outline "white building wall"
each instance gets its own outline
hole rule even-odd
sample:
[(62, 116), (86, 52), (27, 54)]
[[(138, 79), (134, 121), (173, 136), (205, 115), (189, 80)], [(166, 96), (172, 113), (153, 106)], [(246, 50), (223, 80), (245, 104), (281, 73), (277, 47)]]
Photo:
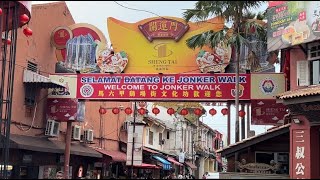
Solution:
[(204, 157), (200, 157), (199, 166), (199, 176), (200, 180), (205, 172), (205, 158)]
[[(144, 139), (144, 146), (154, 149), (162, 151), (163, 149), (163, 145), (159, 145), (159, 132), (160, 134), (163, 130), (163, 128), (161, 127), (155, 126), (157, 125), (152, 125), (154, 126), (148, 127), (146, 129), (146, 134), (145, 132), (146, 137)], [(149, 144), (149, 141), (150, 131), (154, 132), (153, 133), (153, 141), (152, 139), (153, 144)], [(162, 138), (164, 138), (164, 134), (163, 133)]]

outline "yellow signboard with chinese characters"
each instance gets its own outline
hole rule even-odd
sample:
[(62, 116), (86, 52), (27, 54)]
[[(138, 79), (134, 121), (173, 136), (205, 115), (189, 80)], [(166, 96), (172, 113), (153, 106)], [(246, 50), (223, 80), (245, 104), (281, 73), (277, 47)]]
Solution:
[(251, 99), (275, 99), (276, 95), (284, 92), (285, 90), (285, 78), (283, 73), (267, 73), (263, 74), (259, 73), (260, 74), (251, 74)]
[[(109, 34), (113, 49), (116, 51), (124, 51), (127, 53), (129, 61), (124, 73), (176, 73), (199, 73), (201, 72), (196, 60), (201, 49), (198, 48), (194, 50), (189, 48), (186, 44), (186, 40), (193, 36), (210, 30), (217, 31), (222, 29), (224, 25), (224, 20), (221, 18), (214, 18), (202, 23), (188, 23), (187, 25), (183, 19), (172, 17), (160, 17), (147, 19), (134, 23), (129, 23), (118, 20), (111, 17), (107, 19), (107, 25)], [(219, 48), (219, 53), (226, 53), (229, 55), (219, 54), (219, 56), (231, 58), (231, 51), (221, 51)], [(218, 51), (215, 46), (213, 49), (204, 46), (203, 50), (213, 53)]]

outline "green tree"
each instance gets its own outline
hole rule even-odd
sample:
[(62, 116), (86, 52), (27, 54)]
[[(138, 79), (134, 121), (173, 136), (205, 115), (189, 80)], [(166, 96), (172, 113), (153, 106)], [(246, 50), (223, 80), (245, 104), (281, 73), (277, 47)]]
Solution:
[(184, 18), (187, 22), (191, 20), (201, 23), (206, 23), (207, 19), (213, 16), (218, 16), (223, 17), (227, 24), (231, 24), (230, 28), (226, 26), (219, 31), (215, 32), (211, 30), (194, 36), (188, 39), (186, 43), (188, 47), (195, 49), (195, 48), (199, 47), (201, 48), (206, 45), (212, 48), (216, 47), (218, 43), (223, 42), (227, 45), (231, 45), (234, 49), (236, 53), (235, 61), (236, 65), (235, 69), (236, 71), (236, 95), (235, 99), (236, 115), (236, 142), (239, 141), (239, 79), (240, 49), (242, 45), (250, 46), (249, 45), (247, 38), (249, 34), (254, 36), (258, 39), (262, 40), (266, 42), (266, 28), (257, 20), (253, 20), (254, 17), (263, 18), (263, 14), (261, 13), (257, 16), (251, 12), (255, 10), (261, 6), (265, 1), (198, 1), (195, 5), (195, 9), (186, 9), (183, 14)]

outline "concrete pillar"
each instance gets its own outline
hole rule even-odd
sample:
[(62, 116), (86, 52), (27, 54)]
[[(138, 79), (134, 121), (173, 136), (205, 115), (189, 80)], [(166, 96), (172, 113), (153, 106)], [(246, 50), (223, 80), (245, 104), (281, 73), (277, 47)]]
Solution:
[(200, 180), (205, 172), (204, 169), (204, 164), (205, 162), (204, 157), (200, 157), (199, 160), (200, 160), (199, 163), (199, 178)]
[(209, 160), (207, 157), (204, 162), (204, 172), (209, 172)]
[(215, 160), (209, 160), (209, 172), (215, 172), (214, 168), (214, 164)]
[[(292, 117), (292, 121), (290, 129), (290, 179), (320, 179), (319, 165), (320, 166), (319, 149), (320, 151), (319, 144), (320, 140), (319, 136), (319, 132), (320, 126), (310, 126), (309, 120), (305, 116), (300, 115)], [(293, 122), (299, 120), (299, 123), (295, 123)]]

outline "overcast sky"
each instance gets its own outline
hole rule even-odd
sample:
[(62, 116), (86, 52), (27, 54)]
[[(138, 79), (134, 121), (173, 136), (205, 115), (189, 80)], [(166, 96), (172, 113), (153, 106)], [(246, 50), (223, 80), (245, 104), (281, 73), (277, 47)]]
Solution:
[[(113, 17), (122, 21), (133, 23), (150, 17), (161, 16), (167, 16), (182, 17), (183, 9), (192, 9), (196, 1), (66, 1), (69, 9), (76, 23), (88, 23), (93, 25), (100, 29), (105, 35), (109, 43), (110, 41), (107, 29), (107, 24), (106, 22), (108, 17)], [(227, 131), (227, 120), (226, 116), (221, 116), (220, 110), (224, 107), (215, 107), (218, 113), (213, 117), (209, 116), (203, 117), (203, 121), (211, 127), (220, 131), (226, 135)], [(256, 131), (256, 135), (260, 133), (265, 132), (266, 129), (272, 126), (251, 126), (251, 129)], [(231, 123), (231, 129), (232, 134), (231, 141), (234, 142), (234, 134), (235, 124), (234, 119)], [(39, 4), (53, 2), (58, 2), (56, 1), (33, 1), (33, 4)], [(267, 2), (256, 11), (264, 11), (267, 7)], [(207, 111), (212, 107), (206, 107)]]

